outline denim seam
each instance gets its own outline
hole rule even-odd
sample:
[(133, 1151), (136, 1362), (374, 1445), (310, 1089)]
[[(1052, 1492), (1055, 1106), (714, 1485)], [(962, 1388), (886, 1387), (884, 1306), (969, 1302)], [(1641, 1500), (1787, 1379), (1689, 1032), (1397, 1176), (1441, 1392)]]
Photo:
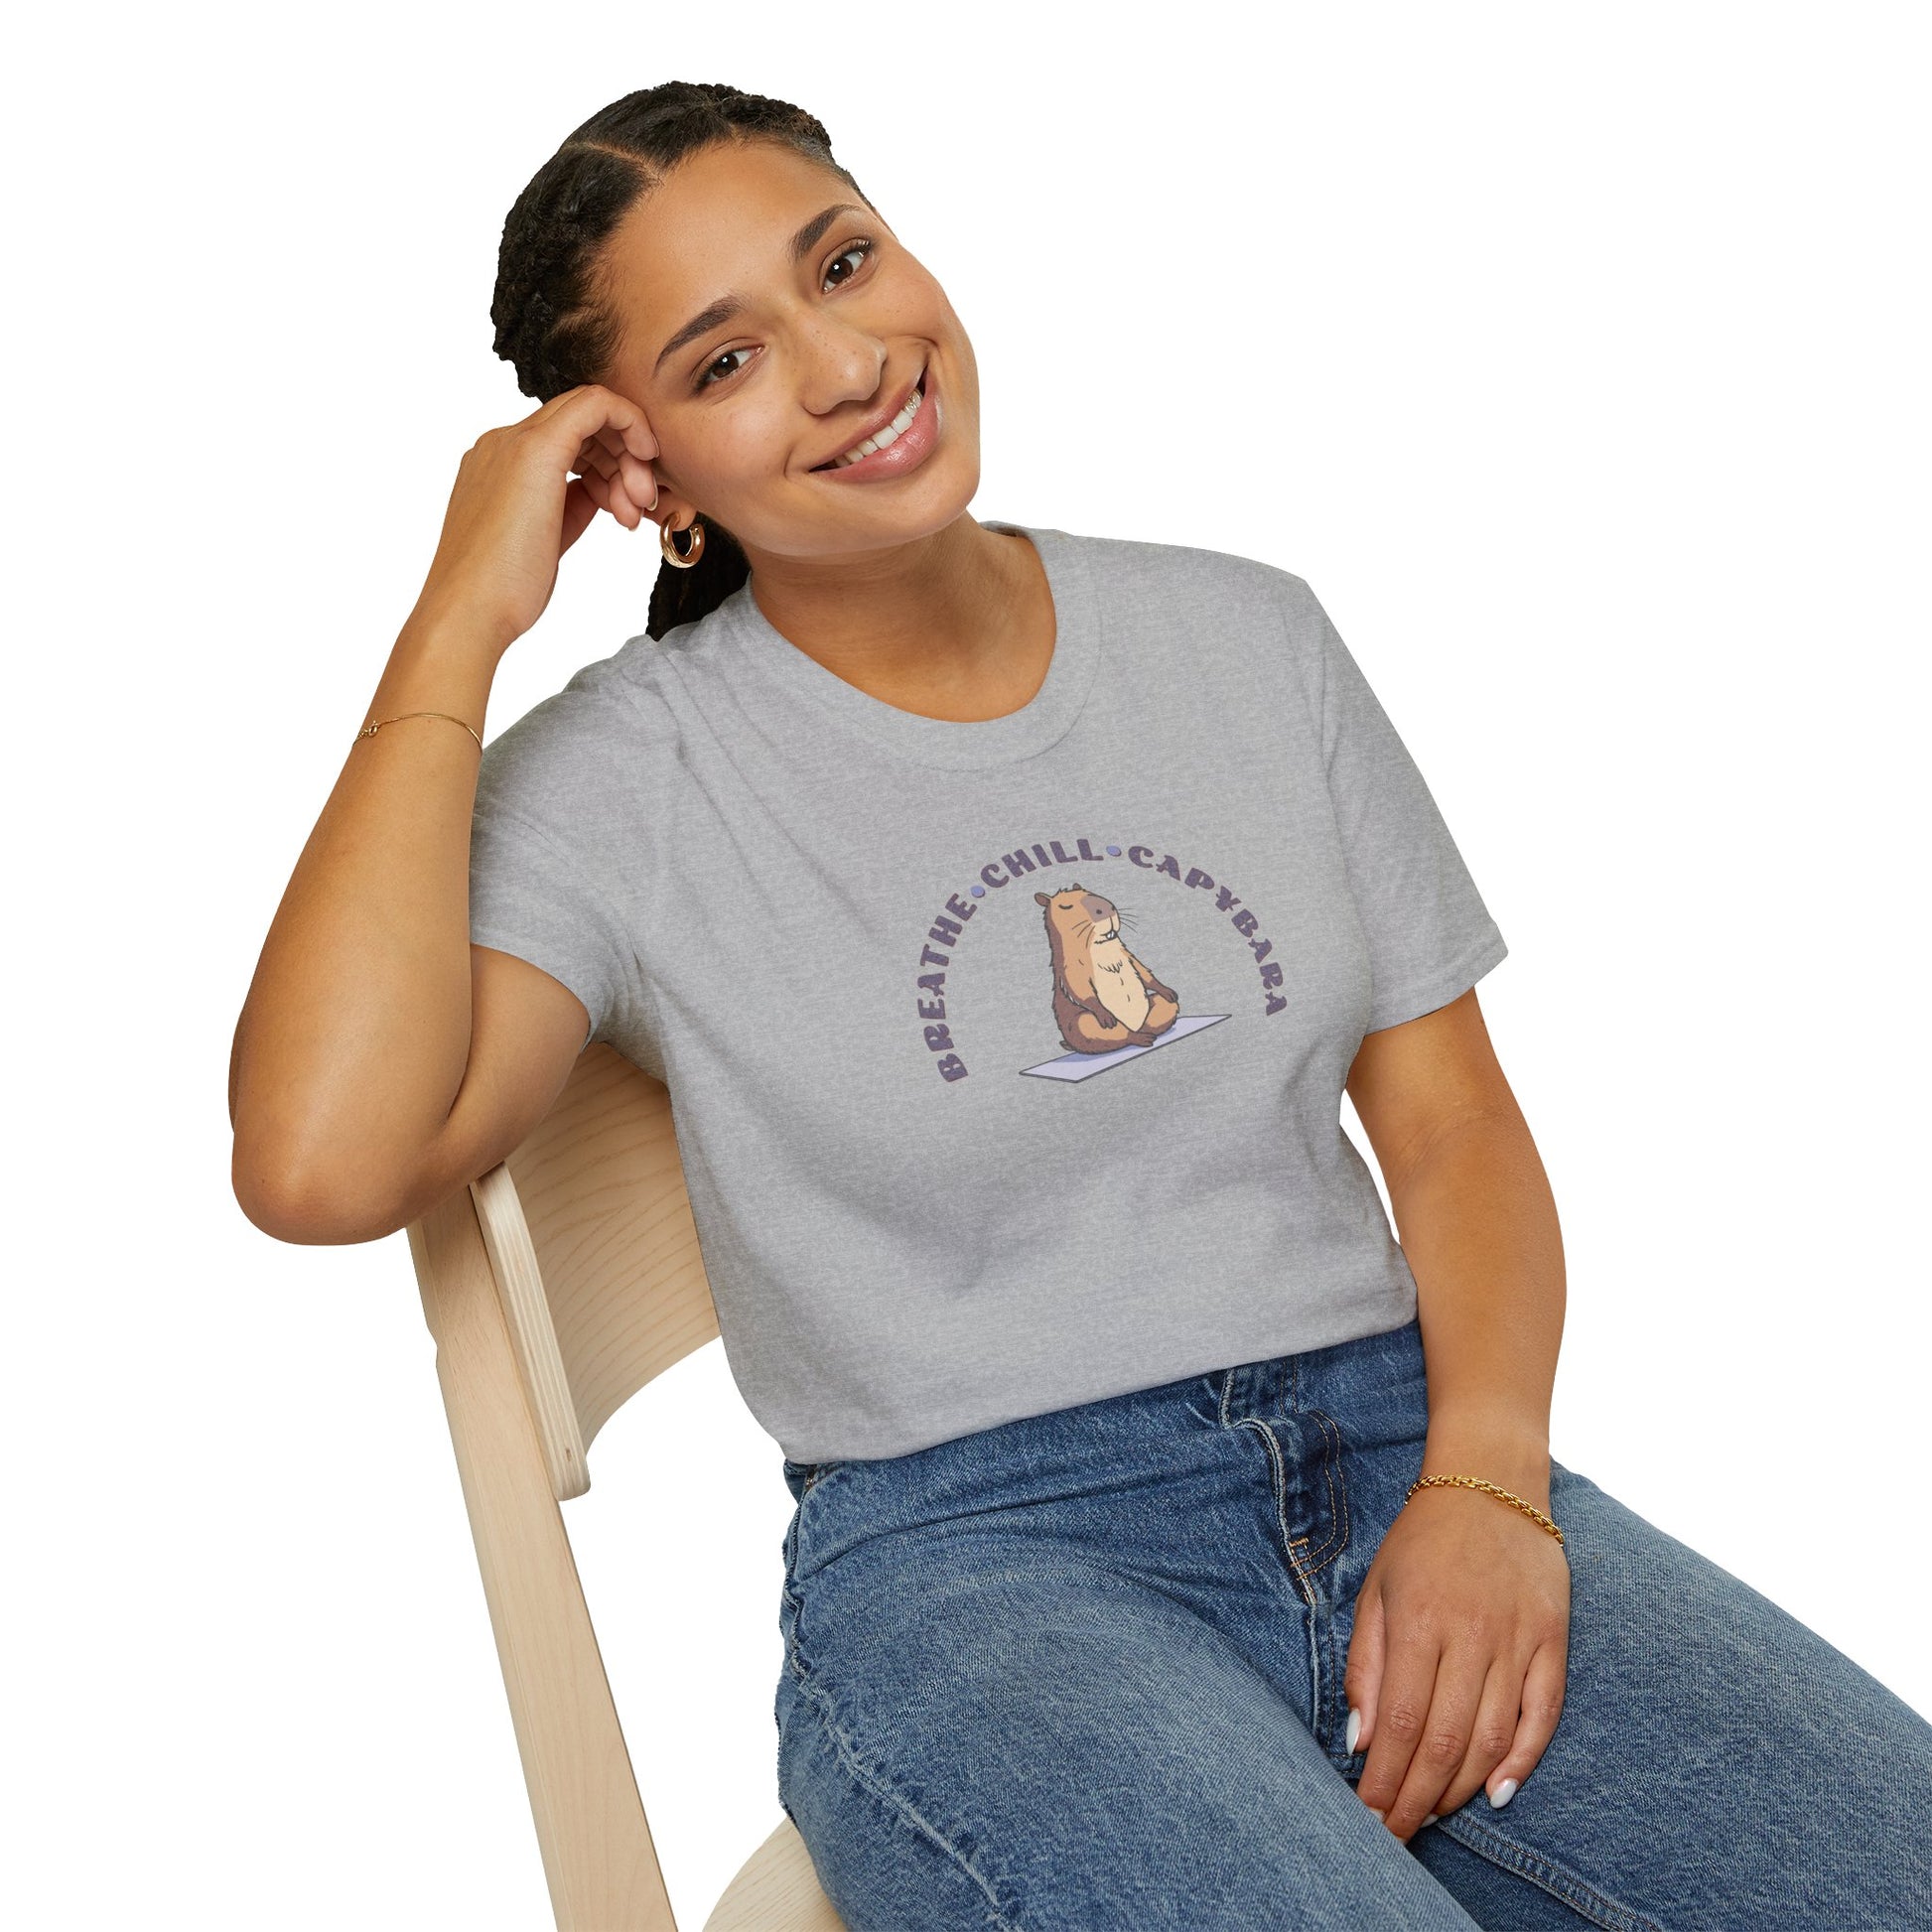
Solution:
[(793, 1678), (802, 1683), (806, 1674), (799, 1655), (795, 1633), (798, 1600), (787, 1587), (782, 1591), (791, 1610), (791, 1629), (786, 1633), (784, 1641), (786, 1666)]
[(997, 1932), (1024, 1932), (1018, 1922), (1009, 1916), (988, 1881), (975, 1869), (968, 1856), (903, 1793), (880, 1772), (863, 1762), (837, 1719), (829, 1696), (817, 1681), (801, 1673), (799, 1682), (802, 1695), (810, 1701), (833, 1743), (843, 1766), (854, 1783), (888, 1808), (936, 1846), (985, 1895)]
[[(1293, 1554), (1309, 1538), (1290, 1540), (1285, 1513), (1285, 1471), (1281, 1449), (1270, 1425), (1258, 1417), (1242, 1417), (1232, 1425), (1260, 1430), (1269, 1444), (1271, 1459), (1277, 1478), (1277, 1503), (1283, 1543), (1291, 1562), (1310, 1578), (1338, 1554), (1348, 1541), (1348, 1513), (1345, 1481), (1339, 1482), (1340, 1429), (1322, 1412), (1311, 1409), (1306, 1412), (1317, 1418), (1324, 1432), (1323, 1471), (1332, 1528), (1326, 1542), (1298, 1561)], [(1292, 1360), (1277, 1360), (1273, 1365), (1277, 1376), (1276, 1405), (1279, 1415), (1287, 1418), (1292, 1390), (1282, 1385), (1286, 1379), (1299, 1386), (1299, 1371)], [(1228, 1427), (1233, 1380), (1239, 1369), (1230, 1368), (1224, 1377), (1219, 1405), (1221, 1426)]]
[(1349, 1536), (1349, 1518), (1346, 1482), (1340, 1468), (1341, 1441), (1339, 1427), (1323, 1412), (1311, 1408), (1303, 1413), (1315, 1417), (1328, 1437), (1328, 1447), (1324, 1455), (1323, 1474), (1327, 1487), (1331, 1523), (1336, 1526), (1320, 1550), (1310, 1552), (1306, 1560), (1311, 1574), (1333, 1559), (1346, 1546)]
[[(1340, 1482), (1338, 1496), (1339, 1459), (1338, 1435), (1328, 1442), (1323, 1453), (1323, 1478), (1326, 1484), (1331, 1526), (1328, 1537), (1320, 1546), (1298, 1557), (1296, 1552), (1311, 1541), (1307, 1537), (1290, 1540), (1285, 1512), (1285, 1461), (1271, 1426), (1255, 1418), (1245, 1418), (1239, 1426), (1262, 1430), (1270, 1446), (1271, 1460), (1275, 1468), (1278, 1512), (1285, 1552), (1298, 1575), (1312, 1585), (1313, 1577), (1337, 1557), (1348, 1541), (1348, 1511), (1345, 1480)], [(1330, 1428), (1334, 1426), (1319, 1411), (1309, 1411)], [(1311, 1587), (1308, 1598), (1312, 1606), (1319, 1607)]]
[(804, 1682), (805, 1670), (799, 1652), (798, 1623), (802, 1608), (800, 1596), (794, 1587), (795, 1567), (797, 1562), (800, 1510), (795, 1507), (785, 1535), (784, 1573), (781, 1583), (781, 1596), (788, 1610), (783, 1633), (786, 1666), (797, 1681)]
[[(1345, 1701), (1345, 1660), (1337, 1655), (1335, 1619), (1317, 1603), (1314, 1611), (1325, 1679), (1311, 1711), (1316, 1739), (1338, 1764), (1347, 1764), (1361, 1753), (1334, 1753), (1332, 1741), (1342, 1735), (1342, 1712)], [(1341, 1466), (1341, 1436), (1339, 1428), (1323, 1411), (1309, 1410), (1332, 1436), (1324, 1470), (1329, 1489), (1331, 1519), (1340, 1525), (1332, 1547), (1310, 1569), (1310, 1574), (1337, 1558), (1350, 1541), (1351, 1521), (1345, 1472)]]
[(1305, 1586), (1304, 1594), (1311, 1608), (1318, 1608), (1318, 1600), (1311, 1582), (1312, 1573), (1305, 1567), (1295, 1553), (1311, 1539), (1307, 1537), (1290, 1539), (1286, 1510), (1286, 1459), (1271, 1426), (1257, 1418), (1244, 1418), (1235, 1426), (1255, 1431), (1264, 1443), (1270, 1460), (1277, 1521), (1286, 1559), (1298, 1580)]
[(1558, 1863), (1471, 1819), (1466, 1812), (1460, 1811), (1440, 1820), (1436, 1828), (1499, 1867), (1536, 1884), (1606, 1932), (1667, 1932), (1660, 1922), (1606, 1895)]

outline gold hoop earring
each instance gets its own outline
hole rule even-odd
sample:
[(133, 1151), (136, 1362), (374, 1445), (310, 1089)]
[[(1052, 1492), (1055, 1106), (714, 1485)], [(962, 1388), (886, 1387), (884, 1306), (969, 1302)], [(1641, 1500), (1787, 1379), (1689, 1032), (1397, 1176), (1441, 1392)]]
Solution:
[(668, 519), (660, 527), (660, 548), (667, 561), (677, 568), (688, 568), (696, 564), (703, 553), (705, 534), (701, 520), (695, 517), (689, 527), (690, 543), (688, 550), (680, 552), (676, 544), (674, 531)]

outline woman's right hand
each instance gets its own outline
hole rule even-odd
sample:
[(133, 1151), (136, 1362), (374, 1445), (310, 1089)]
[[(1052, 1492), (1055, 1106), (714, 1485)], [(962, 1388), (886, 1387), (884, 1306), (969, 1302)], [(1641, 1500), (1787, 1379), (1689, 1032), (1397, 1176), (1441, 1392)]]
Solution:
[(493, 640), (498, 655), (537, 621), (554, 591), (560, 560), (602, 508), (629, 530), (640, 528), (658, 497), (651, 466), (659, 448), (639, 407), (602, 384), (584, 384), (562, 393), (516, 423), (484, 431), (460, 462), (437, 550), (417, 604), (417, 616), (459, 621), (467, 632)]

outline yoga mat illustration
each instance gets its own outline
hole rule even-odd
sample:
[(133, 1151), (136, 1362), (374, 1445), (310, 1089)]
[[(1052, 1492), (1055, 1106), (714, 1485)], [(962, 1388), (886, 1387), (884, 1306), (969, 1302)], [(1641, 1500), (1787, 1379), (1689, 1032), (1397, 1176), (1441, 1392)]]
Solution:
[(1102, 1053), (1068, 1052), (1060, 1056), (1020, 1070), (1023, 1074), (1062, 1080), (1081, 1080), (1127, 1060), (1161, 1049), (1230, 1017), (1226, 1015), (1193, 1015), (1179, 1017), (1168, 1032), (1149, 1045), (1128, 1044)]

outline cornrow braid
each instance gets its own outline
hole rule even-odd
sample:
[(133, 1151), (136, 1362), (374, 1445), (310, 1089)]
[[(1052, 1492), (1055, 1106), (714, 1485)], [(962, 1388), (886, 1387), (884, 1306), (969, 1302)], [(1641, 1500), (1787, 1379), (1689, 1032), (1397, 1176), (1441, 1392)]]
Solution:
[[(669, 81), (623, 95), (583, 122), (541, 167), (513, 203), (503, 225), (491, 310), (494, 353), (513, 364), (520, 393), (542, 402), (580, 385), (603, 381), (618, 348), (621, 325), (600, 278), (604, 246), (632, 206), (675, 165), (717, 142), (762, 139), (780, 143), (835, 172), (870, 207), (854, 177), (835, 160), (826, 128), (797, 105), (724, 84)], [(681, 569), (662, 562), (650, 598), (646, 629), (653, 638), (704, 616), (749, 579), (750, 565), (736, 537), (707, 515), (704, 552), (696, 565)]]

